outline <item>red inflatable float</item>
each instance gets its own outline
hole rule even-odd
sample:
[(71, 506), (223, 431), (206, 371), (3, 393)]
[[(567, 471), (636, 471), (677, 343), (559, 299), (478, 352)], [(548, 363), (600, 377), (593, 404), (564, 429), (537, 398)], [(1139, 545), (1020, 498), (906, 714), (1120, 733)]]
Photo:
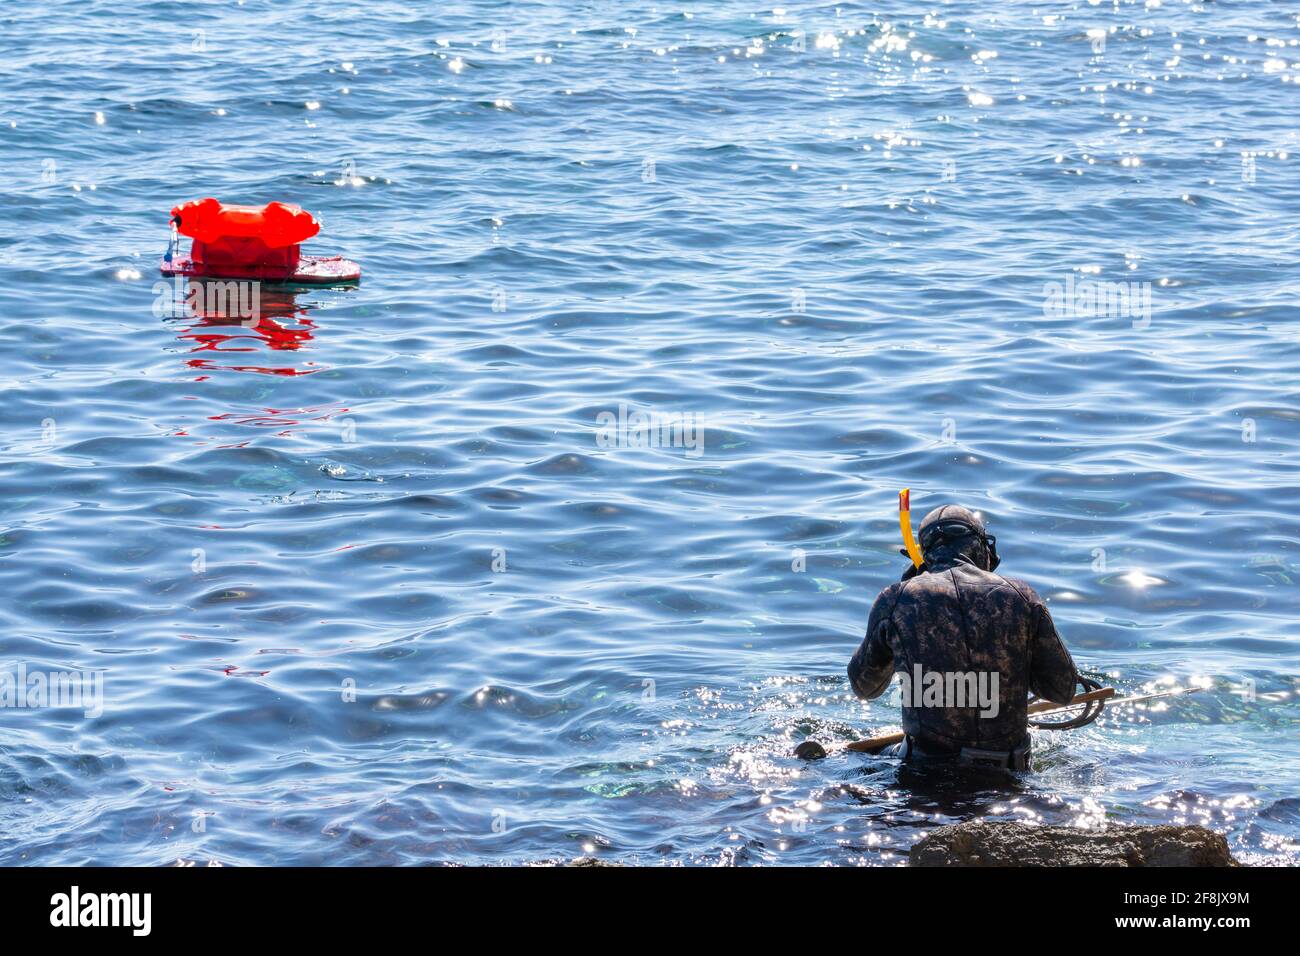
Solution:
[[(297, 206), (273, 201), (261, 207), (223, 204), (211, 197), (182, 203), (172, 209), (172, 241), (160, 267), (164, 275), (203, 278), (242, 278), (294, 284), (335, 284), (359, 281), (361, 271), (358, 264), (340, 256), (325, 257), (301, 254), (299, 244), (318, 233), (321, 225), (311, 214)], [(178, 233), (193, 239), (190, 257), (180, 257)]]

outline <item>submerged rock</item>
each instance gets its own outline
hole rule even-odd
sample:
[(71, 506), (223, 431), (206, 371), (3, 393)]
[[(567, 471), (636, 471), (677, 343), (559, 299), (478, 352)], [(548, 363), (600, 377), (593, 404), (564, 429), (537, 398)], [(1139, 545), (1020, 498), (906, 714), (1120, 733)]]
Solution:
[(1041, 826), (975, 820), (938, 828), (913, 846), (910, 852), (909, 866), (1173, 866), (1224, 867), (1241, 865), (1230, 855), (1225, 837), (1201, 826), (1117, 826), (1098, 831), (1055, 826)]

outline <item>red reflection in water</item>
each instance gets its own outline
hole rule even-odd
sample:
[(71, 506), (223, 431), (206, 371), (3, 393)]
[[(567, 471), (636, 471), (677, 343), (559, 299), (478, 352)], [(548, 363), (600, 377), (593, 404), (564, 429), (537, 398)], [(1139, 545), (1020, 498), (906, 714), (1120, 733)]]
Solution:
[(263, 427), (278, 427), (299, 425), (308, 422), (323, 422), (348, 412), (350, 408), (334, 405), (320, 405), (301, 408), (264, 408), (258, 413), (241, 414), (229, 413), (207, 416), (211, 421), (228, 421), (243, 425)]
[[(306, 317), (309, 308), (297, 304), (295, 291), (258, 287), (254, 296), (245, 290), (235, 293), (223, 289), (221, 284), (192, 282), (183, 288), (190, 290), (188, 297), (182, 291), (177, 298), (184, 303), (177, 311), (182, 318), (191, 322), (177, 339), (192, 344), (191, 353), (217, 353), (186, 359), (187, 367), (204, 371), (228, 371), (287, 376), (308, 375), (325, 367), (306, 360), (298, 366), (276, 366), (258, 363), (227, 364), (221, 359), (226, 353), (297, 352), (308, 347), (318, 326)], [(253, 307), (243, 312), (230, 310), (230, 304)], [(205, 308), (212, 303), (218, 303), (220, 308)]]
[(247, 677), (264, 677), (269, 674), (269, 670), (259, 671), (250, 670), (240, 671), (239, 665), (228, 665), (222, 669), (226, 676)]

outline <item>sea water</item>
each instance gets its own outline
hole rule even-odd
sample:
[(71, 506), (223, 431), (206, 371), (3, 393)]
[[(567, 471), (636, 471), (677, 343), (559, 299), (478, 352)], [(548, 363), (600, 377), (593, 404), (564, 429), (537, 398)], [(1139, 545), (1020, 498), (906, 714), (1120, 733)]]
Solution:
[[(1300, 28), (1295, 10), (1279, 3), (737, 2), (180, 3), (66, 1), (0, 9), (0, 671), (59, 676), (35, 706), (0, 707), (0, 862), (8, 864), (323, 864), (524, 863), (592, 855), (622, 863), (903, 865), (912, 843), (941, 823), (977, 817), (1064, 824), (1199, 822), (1223, 832), (1243, 862), (1293, 865), (1300, 857), (1300, 764), (1296, 671), (1300, 527), (1297, 285)], [(1201, 693), (1107, 714), (1085, 729), (1038, 734), (1033, 775), (959, 781), (856, 755), (803, 764), (790, 751), (807, 736), (831, 743), (897, 727), (898, 696), (856, 702), (843, 673), (877, 592), (902, 573), (895, 495), (910, 486), (916, 516), (945, 501), (982, 510), (1010, 572), (1040, 590), (1082, 670), (1127, 694), (1203, 682)], [(157, 273), (173, 204), (210, 195), (228, 202), (299, 202), (323, 223), (304, 251), (355, 258), (365, 273), (356, 289), (258, 290), (178, 298)]]

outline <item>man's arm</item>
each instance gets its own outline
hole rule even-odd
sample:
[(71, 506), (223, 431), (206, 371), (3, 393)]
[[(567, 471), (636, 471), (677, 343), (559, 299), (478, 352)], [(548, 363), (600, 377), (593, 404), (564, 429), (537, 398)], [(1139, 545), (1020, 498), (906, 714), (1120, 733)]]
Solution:
[(1030, 590), (1037, 615), (1036, 629), (1031, 641), (1030, 652), (1031, 656), (1030, 691), (1037, 696), (1058, 703), (1065, 703), (1073, 698), (1078, 676), (1075, 665), (1070, 654), (1056, 629), (1049, 610), (1038, 595)]
[(893, 652), (888, 642), (888, 617), (894, 603), (892, 597), (895, 586), (883, 590), (874, 603), (870, 615), (865, 638), (848, 665), (848, 675), (855, 694), (862, 699), (873, 699), (880, 696), (888, 687), (893, 675)]

